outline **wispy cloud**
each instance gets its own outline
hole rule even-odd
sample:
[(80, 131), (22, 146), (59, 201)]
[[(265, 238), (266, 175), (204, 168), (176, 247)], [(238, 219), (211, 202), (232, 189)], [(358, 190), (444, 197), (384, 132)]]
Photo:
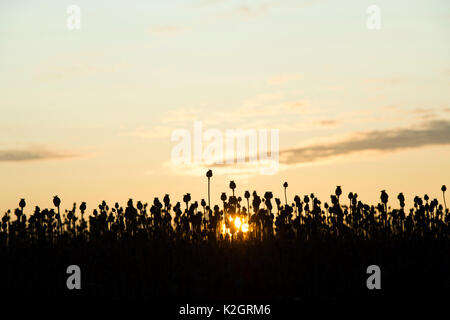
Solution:
[(78, 155), (71, 153), (54, 151), (39, 147), (31, 147), (26, 149), (6, 149), (0, 150), (0, 162), (21, 162), (41, 160), (50, 160), (68, 158), (76, 157)]
[(338, 120), (330, 119), (326, 119), (322, 120), (317, 120), (316, 123), (317, 124), (321, 126), (335, 126), (339, 124), (339, 122)]
[(444, 120), (428, 121), (416, 128), (401, 128), (363, 132), (355, 134), (340, 141), (326, 144), (318, 143), (306, 146), (280, 151), (280, 162), (287, 164), (299, 164), (313, 162), (332, 157), (346, 155), (359, 152), (370, 151), (389, 152), (411, 148), (419, 148), (432, 145), (445, 145), (450, 144), (450, 121)]
[[(145, 128), (143, 127), (137, 129), (125, 130), (118, 135), (125, 136), (139, 137), (151, 139), (158, 139), (170, 137), (173, 131), (180, 128), (192, 128), (194, 121), (202, 121), (205, 130), (211, 127), (253, 129), (261, 129), (274, 128), (274, 118), (278, 118), (276, 128), (280, 129), (297, 131), (306, 129), (306, 126), (300, 127), (296, 121), (296, 116), (303, 115), (312, 112), (308, 101), (298, 100), (284, 100), (282, 95), (277, 93), (267, 93), (243, 100), (240, 106), (223, 111), (221, 110), (205, 112), (195, 108), (190, 109), (182, 108), (166, 112), (155, 126)], [(337, 124), (330, 119), (319, 122), (315, 120), (311, 121), (311, 125), (324, 126), (329, 126)], [(292, 117), (285, 119), (286, 115), (292, 115)]]

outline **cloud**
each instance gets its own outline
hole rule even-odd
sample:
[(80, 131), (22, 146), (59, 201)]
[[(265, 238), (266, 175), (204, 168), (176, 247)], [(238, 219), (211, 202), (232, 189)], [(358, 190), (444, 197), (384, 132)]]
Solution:
[(52, 151), (48, 150), (44, 148), (33, 147), (26, 149), (8, 149), (0, 150), (0, 162), (23, 162), (28, 161), (43, 160), (60, 159), (65, 158), (76, 157), (75, 154)]
[[(139, 128), (120, 133), (118, 134), (122, 136), (127, 136), (140, 137), (154, 139), (169, 137), (173, 131), (179, 128), (192, 128), (194, 121), (202, 121), (205, 130), (212, 127), (239, 128), (264, 128), (273, 127), (275, 117), (280, 118), (289, 115), (297, 116), (306, 114), (312, 112), (308, 101), (300, 100), (282, 100), (283, 96), (278, 93), (266, 93), (244, 100), (239, 107), (229, 109), (225, 111), (220, 110), (214, 111), (205, 111), (195, 108), (183, 108), (167, 111), (158, 122), (158, 125), (147, 128)], [(298, 122), (295, 117), (290, 117), (287, 121), (293, 123), (289, 127), (285, 120), (278, 119), (277, 124), (277, 128), (299, 129)], [(328, 125), (332, 125), (332, 123), (317, 123), (323, 126)]]
[(419, 148), (432, 145), (445, 145), (450, 144), (450, 121), (444, 120), (428, 121), (417, 128), (402, 128), (370, 131), (355, 134), (346, 139), (327, 144), (323, 144), (317, 143), (312, 145), (284, 150), (280, 152), (280, 162), (287, 164), (299, 164), (317, 161), (336, 156), (340, 156), (358, 152), (371, 151), (390, 152), (410, 148)]
[(338, 120), (328, 119), (323, 119), (325, 120), (320, 120), (316, 121), (317, 124), (321, 126), (335, 126), (339, 124), (339, 122)]

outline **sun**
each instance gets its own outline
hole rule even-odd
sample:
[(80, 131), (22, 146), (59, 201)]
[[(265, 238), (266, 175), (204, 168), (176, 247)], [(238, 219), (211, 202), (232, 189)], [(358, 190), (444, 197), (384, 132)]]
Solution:
[[(233, 218), (232, 216), (229, 216), (228, 219), (231, 225), (233, 222), (237, 231), (242, 231), (243, 233), (247, 233), (249, 230), (249, 226), (248, 222), (245, 221), (245, 219), (238, 217)], [(227, 234), (231, 235), (231, 231), (230, 228), (227, 228), (225, 223), (223, 222), (222, 221), (221, 230), (222, 234)]]

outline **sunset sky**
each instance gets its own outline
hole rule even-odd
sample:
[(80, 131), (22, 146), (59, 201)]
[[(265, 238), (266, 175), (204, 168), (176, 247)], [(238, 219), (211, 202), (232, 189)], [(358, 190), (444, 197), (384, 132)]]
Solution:
[[(342, 186), (344, 193), (357, 192), (361, 200), (376, 203), (383, 188), (390, 194), (390, 205), (398, 207), (397, 194), (403, 191), (409, 205), (415, 194), (441, 198), (440, 185), (450, 183), (450, 2), (446, 0), (395, 1), (333, 0), (239, 1), (224, 0), (162, 1), (86, 1), (31, 1), (2, 1), (0, 9), (0, 213), (17, 207), (21, 197), (26, 199), (28, 212), (38, 205), (42, 208), (52, 206), (52, 197), (58, 194), (65, 209), (84, 200), (91, 209), (101, 201), (125, 203), (128, 198), (150, 202), (169, 193), (174, 201), (181, 201), (183, 193), (190, 192), (194, 201), (207, 197), (205, 168), (179, 168), (171, 162), (171, 150), (177, 144), (170, 139), (174, 130), (183, 128), (193, 132), (194, 121), (202, 121), (205, 130), (210, 129), (279, 129), (280, 167), (275, 175), (264, 175), (244, 165), (213, 169), (212, 200), (217, 201), (222, 191), (228, 191), (229, 180), (235, 180), (240, 196), (246, 190), (273, 191), (275, 196), (282, 196), (282, 182), (289, 182), (288, 197), (314, 192), (325, 202), (338, 184)], [(369, 30), (366, 25), (368, 5), (377, 5), (381, 10), (381, 30)], [(68, 5), (81, 7), (81, 30), (69, 30), (66, 25)]]

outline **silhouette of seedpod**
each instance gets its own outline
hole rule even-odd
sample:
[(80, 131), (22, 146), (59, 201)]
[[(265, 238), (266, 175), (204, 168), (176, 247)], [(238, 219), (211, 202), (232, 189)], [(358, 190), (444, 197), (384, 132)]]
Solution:
[(264, 197), (266, 200), (269, 200), (273, 198), (273, 196), (272, 192), (265, 192)]
[(26, 205), (25, 199), (22, 198), (19, 203), (19, 207), (23, 210), (23, 209)]
[(279, 198), (275, 198), (275, 201), (278, 207), (279, 205), (280, 207), (281, 201)]
[(211, 178), (213, 174), (212, 175), (212, 170), (208, 170), (206, 174), (206, 176), (208, 179), (208, 204), (209, 208), (211, 206), (210, 201), (210, 178)]
[(127, 206), (129, 207), (133, 207), (133, 200), (134, 199), (130, 198), (129, 199), (127, 202)]
[(169, 207), (170, 203), (170, 198), (168, 194), (165, 194), (164, 199), (163, 197), (163, 201), (165, 205), (165, 207)]
[(139, 202), (138, 200), (137, 205), (138, 210), (142, 210), (143, 206), (143, 205), (140, 200)]
[(84, 212), (86, 209), (86, 202), (82, 202), (79, 208), (81, 212)]
[(226, 201), (227, 197), (225, 192), (224, 191), (221, 195), (221, 198), (219, 198), (223, 201)]
[(206, 201), (203, 199), (201, 199), (201, 206), (204, 207), (206, 206)]
[(247, 202), (247, 206), (248, 212), (250, 208), (249, 207), (249, 203), (250, 193), (247, 189), (247, 191), (245, 191), (244, 196), (246, 198)]
[(382, 203), (386, 205), (386, 204), (388, 201), (388, 195), (385, 190), (382, 190), (381, 193), (380, 198), (382, 202)]
[(424, 200), (427, 201), (429, 200), (429, 197), (426, 193), (424, 196)]
[(234, 195), (234, 191), (236, 187), (236, 185), (234, 181), (230, 181), (229, 186), (229, 187), (232, 191), (233, 197)]
[(287, 207), (287, 191), (288, 183), (286, 182), (285, 181), (283, 185), (284, 189), (285, 200), (285, 204)]
[(17, 220), (19, 220), (21, 215), (22, 215), (22, 210), (18, 208), (16, 208), (14, 212), (15, 216), (16, 214)]
[(53, 203), (55, 207), (59, 207), (61, 202), (60, 198), (56, 195), (55, 197), (54, 195), (53, 202)]
[(332, 195), (330, 196), (332, 204), (335, 205), (338, 203), (338, 198), (334, 195)]
[(443, 193), (444, 206), (446, 211), (447, 211), (446, 201), (445, 196), (445, 192), (447, 189), (446, 190), (446, 185), (442, 185), (441, 190)]
[(354, 196), (352, 192), (351, 191), (348, 195), (348, 197), (351, 201), (352, 200)]
[(342, 193), (342, 191), (341, 186), (337, 186), (335, 192), (336, 196), (339, 198)]
[(309, 203), (310, 199), (309, 199), (308, 195), (305, 195), (304, 197), (304, 201), (305, 203)]

